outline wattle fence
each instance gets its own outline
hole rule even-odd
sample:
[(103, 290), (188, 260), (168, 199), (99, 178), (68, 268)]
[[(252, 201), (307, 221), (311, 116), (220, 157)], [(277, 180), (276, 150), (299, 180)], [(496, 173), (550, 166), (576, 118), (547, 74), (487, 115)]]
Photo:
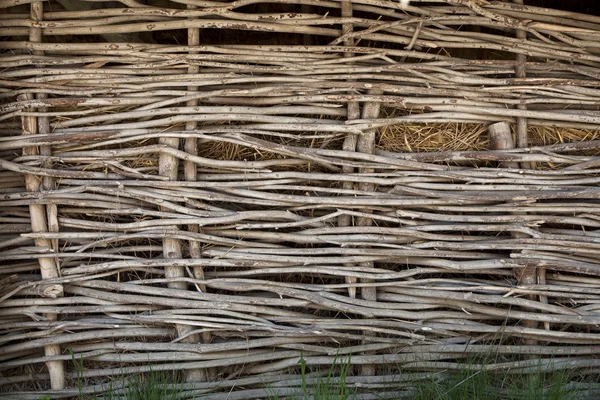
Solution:
[(361, 399), (410, 396), (417, 379), (462, 368), (475, 355), (495, 354), (487, 369), (515, 373), (567, 368), (587, 373), (600, 369), (600, 17), (585, 9), (573, 11), (483, 0), (414, 1), (407, 6), (389, 0), (248, 0), (232, 1), (176, 0), (121, 0), (117, 2), (0, 0), (0, 391), (20, 399), (67, 398), (84, 393), (102, 393), (116, 376), (153, 371), (181, 371), (187, 383), (186, 398), (234, 399), (265, 398), (302, 387), (297, 363), (302, 358), (313, 371), (349, 359), (349, 381)]

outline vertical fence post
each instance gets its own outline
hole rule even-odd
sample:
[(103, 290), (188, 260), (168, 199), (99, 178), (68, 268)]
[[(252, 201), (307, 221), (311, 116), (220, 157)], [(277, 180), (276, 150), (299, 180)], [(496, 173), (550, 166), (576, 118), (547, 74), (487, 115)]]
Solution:
[[(360, 119), (360, 110), (359, 103), (355, 101), (349, 101), (347, 107), (347, 121)], [(343, 150), (352, 152), (356, 151), (357, 135), (353, 134), (348, 134), (343, 143)], [(341, 6), (342, 18), (351, 18), (353, 14), (352, 4), (352, 0), (343, 0)], [(339, 227), (347, 227), (353, 225), (353, 217), (349, 215), (340, 215), (337, 222)], [(346, 35), (353, 32), (353, 24), (348, 23), (342, 25), (342, 34)], [(354, 190), (354, 183), (345, 180), (343, 184), (343, 190)], [(351, 166), (343, 166), (343, 174), (352, 174), (356, 170)], [(351, 298), (356, 298), (356, 287), (348, 287), (348, 293)], [(344, 40), (344, 46), (350, 47), (354, 46), (354, 41), (351, 37)], [(349, 284), (356, 283), (356, 277), (346, 276), (345, 281)], [(344, 53), (344, 57), (351, 57), (355, 54), (348, 52)]]
[[(187, 380), (205, 381), (214, 378), (215, 372), (213, 369), (204, 370), (200, 369), (189, 375)], [(194, 162), (188, 161), (184, 161), (184, 179), (187, 181), (197, 181), (197, 166)], [(198, 155), (198, 140), (194, 137), (186, 137), (184, 144), (184, 149), (187, 154), (194, 155)], [(189, 248), (189, 257), (193, 259), (201, 259), (201, 244), (196, 240), (190, 240), (188, 244)], [(200, 30), (197, 28), (188, 28), (188, 46), (200, 46)], [(195, 340), (197, 342), (210, 343), (211, 340), (210, 333), (205, 332), (200, 335), (191, 335), (189, 341)], [(193, 278), (200, 280), (204, 280), (204, 270), (203, 266), (193, 266)], [(186, 131), (193, 131), (197, 129), (197, 122), (191, 121), (186, 123)], [(188, 67), (188, 74), (199, 74), (199, 67), (191, 64)], [(194, 233), (199, 233), (198, 225), (188, 225), (187, 230)], [(187, 102), (187, 106), (198, 106), (198, 100), (191, 100)], [(200, 284), (196, 286), (199, 291), (206, 292), (206, 285)], [(198, 90), (198, 86), (188, 86), (190, 92)], [(188, 9), (196, 9), (195, 5), (187, 5)], [(190, 49), (189, 54), (198, 52)]]
[[(377, 128), (365, 130), (362, 135), (358, 138), (356, 150), (359, 152), (370, 154), (374, 153)], [(381, 103), (378, 100), (373, 102), (368, 102), (363, 106), (362, 119), (375, 119), (379, 117)], [(361, 296), (364, 300), (371, 301), (377, 301), (377, 292), (375, 287), (361, 287)], [(362, 367), (361, 375), (376, 375), (375, 365), (367, 364)], [(373, 183), (359, 183), (359, 190), (366, 192), (377, 190)], [(371, 226), (373, 222), (372, 218), (360, 217), (357, 220), (357, 226)], [(375, 95), (381, 95), (383, 92), (379, 89), (371, 89), (368, 94)], [(373, 262), (360, 263), (361, 267), (373, 268), (374, 264)], [(359, 168), (360, 173), (371, 173), (375, 170), (368, 168)], [(361, 283), (372, 283), (371, 279), (361, 279)], [(364, 210), (364, 212), (370, 213), (373, 210)]]
[[(171, 181), (179, 181), (179, 158), (167, 154), (161, 153), (159, 156), (159, 174), (167, 178)], [(163, 239), (163, 257), (166, 259), (183, 259), (182, 240), (174, 238), (167, 237)], [(199, 335), (193, 332), (193, 327), (185, 324), (176, 324), (175, 326), (179, 337), (183, 337), (182, 342), (191, 343), (199, 343)], [(170, 279), (182, 278), (186, 276), (186, 272), (183, 266), (172, 265), (170, 266), (165, 266), (165, 278)], [(196, 381), (204, 378), (204, 371), (196, 369), (185, 371), (185, 377), (186, 381)], [(180, 148), (180, 138), (175, 138), (164, 137), (159, 139), (160, 144), (176, 149)], [(172, 281), (167, 284), (170, 289), (187, 290), (187, 283), (180, 281)], [(178, 230), (178, 226), (172, 226), (173, 230)]]
[[(519, 285), (535, 285), (539, 280), (545, 282), (545, 269), (533, 267), (527, 267), (517, 270), (516, 277)], [(517, 117), (517, 148), (524, 148), (528, 147), (528, 122), (526, 117)], [(526, 68), (527, 56), (524, 54), (519, 54), (516, 56), (517, 62), (515, 69), (515, 74), (517, 78), (522, 79), (526, 78)], [(525, 41), (527, 38), (527, 32), (522, 29), (516, 29), (516, 37)], [(538, 324), (536, 321), (523, 321), (523, 325), (530, 328), (537, 328)], [(521, 168), (529, 169), (534, 167), (534, 163), (521, 163)], [(527, 104), (520, 104), (516, 107), (521, 110), (527, 110)], [(536, 345), (537, 340), (526, 340), (525, 344)], [(547, 303), (547, 297), (542, 295), (539, 301)], [(520, 5), (524, 4), (523, 0), (514, 0), (514, 3)], [(545, 323), (546, 328), (549, 329), (549, 324)], [(536, 296), (529, 296), (532, 298)]]
[[(32, 233), (58, 231), (58, 218), (56, 205), (31, 204), (29, 208)], [(49, 121), (47, 117), (23, 116), (22, 121), (22, 135), (45, 134), (50, 133)], [(43, 21), (43, 2), (35, 2), (30, 5), (32, 25), (30, 29), (29, 41), (33, 43), (42, 43), (42, 30), (36, 22)], [(50, 382), (52, 390), (62, 390), (65, 386), (65, 375), (63, 361), (59, 360), (48, 360), (46, 364), (50, 377)], [(56, 257), (39, 257), (39, 261), (42, 280), (52, 279), (60, 276), (60, 266)], [(35, 192), (54, 189), (53, 179), (49, 177), (42, 178), (38, 176), (27, 174), (24, 179), (27, 192)], [(51, 156), (51, 150), (49, 146), (34, 146), (23, 148), (23, 155), (32, 155)], [(54, 284), (50, 287), (38, 292), (49, 297), (58, 297), (63, 295), (63, 286)], [(35, 242), (36, 246), (46, 248), (50, 251), (56, 251), (57, 243), (45, 238), (36, 238)], [(44, 347), (45, 357), (61, 356), (61, 345), (49, 345)], [(19, 101), (48, 98), (46, 94), (39, 93), (35, 95), (29, 94), (19, 96)], [(49, 321), (57, 321), (57, 314), (49, 313), (43, 315)], [(43, 55), (43, 51), (34, 50), (33, 55)], [(36, 111), (44, 112), (45, 108), (41, 108)]]

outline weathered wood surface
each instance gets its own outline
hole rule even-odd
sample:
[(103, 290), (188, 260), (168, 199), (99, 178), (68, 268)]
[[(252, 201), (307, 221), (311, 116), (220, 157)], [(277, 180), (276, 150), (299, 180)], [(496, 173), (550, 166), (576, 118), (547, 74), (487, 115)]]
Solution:
[[(58, 2), (0, 1), (0, 50), (0, 215), (0, 389), (13, 391), (35, 377), (43, 388), (70, 386), (76, 376), (67, 369), (64, 381), (58, 371), (74, 357), (84, 360), (86, 379), (153, 370), (185, 370), (196, 394), (222, 391), (215, 398), (269, 397), (264, 385), (277, 390), (301, 385), (293, 370), (301, 356), (315, 369), (350, 353), (355, 370), (374, 375), (349, 377), (368, 399), (370, 384), (409, 394), (410, 381), (383, 373), (388, 362), (414, 372), (459, 369), (466, 356), (488, 352), (527, 358), (491, 364), (491, 369), (526, 373), (539, 368), (597, 368), (600, 349), (600, 164), (598, 139), (530, 147), (400, 154), (377, 144), (381, 130), (398, 124), (467, 123), (512, 125), (523, 147), (527, 125), (596, 131), (600, 122), (600, 17), (498, 2), (413, 2), (402, 10), (397, 2), (377, 0), (270, 2), (274, 12), (264, 13), (256, 1), (163, 3), (161, 7), (126, 0), (116, 8), (65, 10)], [(157, 43), (101, 42), (108, 37), (151, 33)], [(514, 271), (541, 271), (532, 281), (518, 283)], [(482, 60), (460, 58), (460, 54), (480, 48)], [(20, 395), (38, 400), (44, 391)]]

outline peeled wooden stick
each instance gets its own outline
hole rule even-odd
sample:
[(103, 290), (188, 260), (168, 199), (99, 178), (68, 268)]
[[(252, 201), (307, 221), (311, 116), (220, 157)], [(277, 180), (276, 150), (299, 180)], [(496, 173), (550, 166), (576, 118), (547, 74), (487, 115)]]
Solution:
[[(361, 153), (374, 154), (375, 140), (377, 129), (370, 129), (363, 132), (358, 139), (356, 150)], [(362, 119), (375, 119), (379, 117), (380, 109), (380, 102), (369, 102), (365, 104), (362, 114)], [(361, 287), (361, 295), (364, 300), (377, 302), (377, 293), (375, 287)], [(376, 375), (375, 366), (370, 364), (366, 364), (362, 366), (361, 375)], [(366, 192), (371, 192), (375, 190), (375, 184), (365, 182), (359, 184), (359, 190)], [(357, 226), (369, 226), (373, 224), (373, 219), (366, 217), (358, 217), (357, 222)], [(368, 94), (375, 95), (382, 95), (381, 89), (371, 89)], [(373, 173), (375, 169), (369, 168), (360, 168), (360, 173)], [(364, 267), (373, 267), (373, 262), (368, 262), (364, 263), (360, 263), (359, 266)], [(366, 279), (360, 279), (361, 283), (369, 283), (373, 281)], [(364, 210), (368, 213), (371, 213), (371, 210)]]
[[(46, 207), (42, 204), (31, 204), (29, 208), (32, 232), (36, 233), (43, 232), (49, 232), (46, 214)], [(62, 361), (49, 361), (46, 363), (48, 368), (51, 382), (51, 389), (56, 390), (64, 389), (65, 384), (64, 368)], [(59, 277), (59, 273), (55, 258), (51, 257), (38, 257), (40, 266), (42, 279), (50, 279)], [(33, 175), (25, 175), (25, 184), (27, 192), (39, 192), (41, 188), (41, 179)], [(25, 117), (23, 120), (23, 134), (35, 134), (37, 130), (37, 122), (35, 117)], [(46, 357), (61, 355), (60, 345), (49, 345), (44, 348)], [(39, 238), (35, 240), (36, 246), (45, 248), (52, 249), (52, 243), (50, 239)], [(28, 147), (23, 150), (23, 154), (34, 154), (38, 152), (38, 148), (34, 147)], [(62, 285), (52, 285), (57, 287), (52, 292), (54, 296), (62, 295)], [(44, 317), (50, 320), (56, 320), (56, 314), (45, 314)]]
[[(517, 117), (517, 126), (518, 148), (524, 148), (528, 147), (528, 122), (526, 117)], [(524, 54), (517, 54), (516, 78), (524, 79), (527, 77), (525, 64), (527, 60), (527, 56)], [(535, 273), (537, 277), (526, 277), (527, 282), (534, 281), (534, 283), (545, 284), (546, 276), (545, 268), (541, 267), (527, 272), (529, 273)], [(516, 34), (517, 38), (525, 41), (527, 38), (527, 32), (522, 29), (517, 29)], [(522, 168), (533, 168), (535, 164), (533, 163), (522, 163)], [(540, 301), (544, 303), (549, 302), (546, 296), (540, 295)], [(519, 104), (518, 107), (521, 110), (527, 110), (527, 104)], [(514, 0), (514, 3), (523, 6), (525, 2), (522, 0)], [(544, 324), (547, 331), (550, 328), (549, 323), (545, 322)]]
[[(187, 377), (189, 381), (207, 381), (215, 378), (216, 374), (213, 368), (205, 370), (190, 370)], [(186, 181), (197, 181), (197, 165), (190, 161), (184, 161), (184, 177)], [(185, 139), (184, 149), (186, 153), (196, 156), (198, 153), (198, 145), (197, 138), (190, 136)], [(181, 342), (197, 342), (201, 340), (204, 343), (210, 343), (212, 337), (208, 331), (201, 334), (191, 334)], [(201, 249), (199, 240), (192, 240), (188, 242), (189, 244), (189, 254), (190, 258), (195, 259), (201, 258)], [(188, 46), (200, 46), (200, 30), (196, 28), (190, 28), (188, 31)], [(204, 280), (204, 270), (203, 266), (199, 265), (193, 267), (193, 277), (198, 280)], [(199, 66), (193, 65), (188, 66), (188, 74), (199, 74)], [(186, 130), (195, 130), (197, 127), (197, 122), (192, 121), (186, 123)], [(194, 224), (188, 226), (188, 231), (195, 233), (199, 233), (199, 226)], [(206, 285), (197, 283), (196, 288), (202, 292), (206, 292)], [(187, 101), (187, 106), (198, 106), (198, 99)], [(193, 91), (198, 90), (198, 86), (190, 86), (188, 90)], [(196, 7), (192, 5), (188, 5), (188, 9), (195, 9)]]
[[(171, 155), (161, 153), (159, 156), (159, 174), (166, 177), (172, 181), (178, 181), (178, 175), (179, 159)], [(166, 259), (182, 259), (182, 245), (181, 240), (169, 237), (163, 239), (163, 257)], [(198, 343), (200, 337), (196, 334), (189, 334), (193, 329), (190, 325), (176, 324), (175, 326), (179, 337), (185, 337), (182, 341), (188, 343)], [(169, 279), (186, 277), (185, 270), (182, 266), (172, 265), (170, 266), (165, 266), (165, 277)], [(187, 381), (205, 380), (205, 372), (201, 369), (191, 369), (185, 371), (185, 377)], [(160, 143), (176, 149), (179, 149), (179, 138), (161, 138)], [(185, 290), (187, 289), (187, 283), (179, 281), (170, 281), (167, 286), (171, 288)]]
[[(360, 118), (360, 110), (359, 103), (355, 101), (349, 101), (347, 108), (347, 120), (356, 120)], [(357, 139), (357, 135), (351, 134), (347, 134), (343, 144), (343, 150), (354, 152), (356, 149)], [(353, 13), (351, 0), (343, 0), (341, 8), (342, 16), (344, 18), (351, 18)], [(346, 214), (338, 217), (338, 226), (343, 227), (352, 226), (353, 220), (352, 216)], [(344, 35), (351, 33), (353, 30), (353, 24), (349, 23), (347, 24), (343, 24), (342, 29)], [(350, 174), (354, 173), (354, 167), (350, 166), (343, 166), (343, 172), (346, 174)], [(346, 181), (343, 184), (343, 189), (348, 190), (354, 189), (354, 183)], [(351, 298), (356, 298), (356, 287), (348, 287), (348, 293)], [(345, 281), (349, 284), (356, 283), (357, 279), (351, 276), (346, 276)], [(354, 41), (351, 37), (344, 41), (344, 46), (354, 46)], [(347, 57), (351, 57), (355, 54), (346, 52), (343, 56)]]
[[(528, 127), (527, 119), (523, 117), (517, 117), (517, 144), (519, 148), (524, 148), (528, 146), (528, 137), (527, 133)], [(527, 60), (527, 56), (524, 54), (517, 54), (516, 58), (517, 60), (517, 64), (515, 68), (516, 77), (520, 79), (526, 78), (526, 69), (525, 64)], [(517, 38), (525, 41), (528, 33), (522, 29), (517, 29), (516, 34)], [(527, 110), (527, 106), (523, 104), (519, 104), (517, 109), (523, 110)], [(524, 4), (523, 0), (513, 0), (516, 4), (520, 5)]]
[[(33, 204), (29, 206), (32, 233), (49, 232), (47, 216), (47, 211), (50, 211), (52, 229), (57, 227), (56, 212), (56, 206), (47, 210), (43, 204)], [(60, 390), (65, 388), (65, 372), (62, 360), (53, 360), (46, 362), (50, 377), (51, 386), (52, 390)], [(56, 258), (48, 257), (41, 257), (39, 261), (42, 279), (50, 279), (59, 277), (60, 275)], [(38, 133), (38, 121), (43, 130), (42, 134), (48, 133), (48, 119), (39, 120), (35, 117), (23, 117), (22, 121), (23, 127), (23, 135), (30, 135)], [(25, 184), (27, 192), (39, 192), (42, 187), (42, 178), (32, 175), (25, 175)], [(41, 21), (43, 17), (43, 2), (33, 2), (31, 6), (31, 21)], [(24, 155), (36, 155), (40, 153), (44, 155), (50, 155), (50, 147), (26, 147), (22, 150)], [(61, 355), (60, 344), (51, 344), (44, 347), (45, 356), (50, 357)], [(30, 42), (41, 42), (42, 36), (42, 30), (32, 25), (29, 37)], [(52, 241), (44, 238), (35, 239), (36, 246), (52, 249)], [(45, 291), (53, 296), (62, 296), (63, 292), (62, 285), (53, 285), (53, 290)], [(57, 315), (53, 313), (43, 315), (49, 320), (56, 320)], [(33, 100), (32, 95), (22, 95), (19, 100)], [(46, 184), (51, 185), (49, 177)]]
[[(488, 129), (491, 142), (494, 149), (499, 150), (514, 148), (515, 146), (510, 126), (507, 122), (501, 122), (490, 125)], [(524, 268), (518, 268), (514, 270), (517, 280), (519, 285), (535, 285), (537, 282), (537, 267), (526, 267)], [(536, 329), (538, 324), (536, 321), (523, 320), (523, 327)], [(515, 162), (504, 162), (500, 165), (505, 168), (518, 168), (519, 164)], [(528, 236), (520, 232), (511, 232), (511, 236), (515, 238), (521, 238)], [(526, 339), (525, 341), (527, 345), (533, 345), (537, 344), (537, 340), (533, 339)], [(528, 296), (530, 299), (536, 296)]]
[[(186, 160), (184, 163), (184, 177), (186, 181), (197, 181), (197, 164)], [(198, 146), (196, 137), (190, 136), (185, 139), (184, 149), (187, 154), (198, 155)], [(200, 33), (198, 28), (190, 28), (188, 31), (188, 46), (198, 46), (200, 43)], [(190, 257), (194, 258), (200, 258), (200, 246), (198, 241), (193, 240), (189, 242)], [(194, 267), (194, 275), (196, 279), (204, 279), (203, 267)], [(191, 64), (188, 68), (188, 73), (196, 75), (199, 71), (199, 67)], [(195, 130), (197, 127), (197, 122), (186, 122), (186, 130)], [(187, 230), (198, 233), (198, 225), (189, 225)], [(187, 106), (198, 106), (198, 100), (191, 100), (187, 102)], [(188, 90), (194, 91), (199, 88), (196, 86), (190, 86)], [(204, 285), (200, 285), (198, 289), (204, 292), (206, 289)], [(188, 5), (188, 9), (195, 9), (194, 5)]]

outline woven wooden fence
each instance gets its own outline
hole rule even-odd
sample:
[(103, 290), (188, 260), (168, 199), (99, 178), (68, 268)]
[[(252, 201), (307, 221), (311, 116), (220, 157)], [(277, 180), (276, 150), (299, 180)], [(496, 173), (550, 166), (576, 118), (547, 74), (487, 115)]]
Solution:
[(83, 393), (102, 393), (116, 376), (152, 371), (180, 371), (188, 382), (184, 396), (217, 399), (264, 398), (301, 387), (297, 364), (302, 357), (313, 372), (348, 358), (352, 368), (348, 381), (362, 399), (410, 396), (415, 380), (462, 367), (472, 355), (496, 354), (488, 370), (523, 374), (539, 368), (600, 371), (600, 111), (600, 18), (582, 9), (580, 13), (500, 1), (451, 0), (411, 2), (407, 7), (389, 0), (147, 0), (121, 0), (117, 2), (0, 0), (0, 391), (21, 399), (64, 398)]

